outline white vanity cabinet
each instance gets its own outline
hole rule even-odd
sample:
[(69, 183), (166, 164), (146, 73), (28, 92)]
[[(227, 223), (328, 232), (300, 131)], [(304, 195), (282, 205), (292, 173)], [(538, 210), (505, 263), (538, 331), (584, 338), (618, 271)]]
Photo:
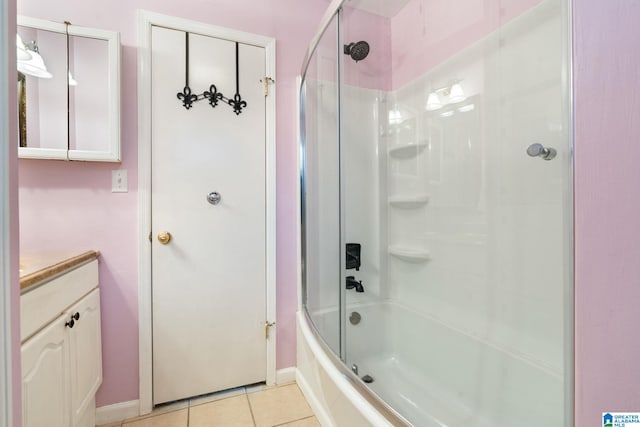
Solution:
[(68, 331), (64, 329), (65, 316), (60, 316), (45, 328), (23, 344), (21, 349), (22, 371), (23, 427), (45, 426), (52, 427), (70, 427), (70, 401), (69, 342)]
[[(23, 427), (95, 427), (95, 394), (102, 381), (101, 335), (100, 320), (100, 293), (97, 287), (97, 260), (93, 260), (55, 279), (21, 295), (22, 318), (26, 320), (22, 335), (28, 337), (22, 341), (22, 371)], [(42, 318), (50, 315), (58, 310), (53, 319), (42, 322)]]

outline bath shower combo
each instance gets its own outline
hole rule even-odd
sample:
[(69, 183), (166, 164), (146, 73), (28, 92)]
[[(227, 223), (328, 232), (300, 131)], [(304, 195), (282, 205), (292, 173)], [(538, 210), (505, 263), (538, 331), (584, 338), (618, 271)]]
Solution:
[(300, 92), (301, 304), (298, 316), (298, 383), (324, 426), (389, 425), (499, 427), (573, 426), (573, 306), (572, 133), (570, 13), (568, 0), (533, 0), (524, 8), (492, 0), (480, 10), (453, 2), (435, 8), (435, 2), (404, 0), (382, 2), (333, 0), (304, 59)]

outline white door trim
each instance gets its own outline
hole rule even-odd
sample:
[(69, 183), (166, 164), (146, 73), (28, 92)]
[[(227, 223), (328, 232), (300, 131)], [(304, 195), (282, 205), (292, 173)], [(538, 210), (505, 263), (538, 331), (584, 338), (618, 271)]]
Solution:
[[(139, 237), (138, 254), (139, 268), (138, 278), (139, 342), (140, 414), (150, 413), (153, 407), (152, 390), (152, 325), (151, 302), (151, 247), (149, 239), (151, 227), (151, 113), (149, 106), (151, 102), (151, 27), (155, 25), (248, 44), (264, 48), (266, 60), (266, 75), (275, 80), (276, 64), (275, 39), (267, 37), (175, 17), (139, 10), (138, 15), (138, 141), (138, 211)], [(275, 322), (276, 314), (276, 191), (276, 132), (275, 123), (276, 107), (275, 90), (271, 90), (266, 98), (266, 226), (266, 312), (268, 321)], [(267, 344), (266, 369), (268, 386), (276, 383), (276, 331), (272, 330)]]
[(12, 179), (13, 170), (11, 165), (13, 157), (17, 156), (17, 138), (12, 133), (17, 127), (9, 125), (13, 119), (17, 121), (17, 116), (11, 111), (15, 103), (15, 52), (13, 45), (15, 34), (15, 3), (11, 0), (0, 0), (0, 22), (2, 46), (0, 50), (0, 185), (0, 347), (0, 427), (13, 427), (14, 421), (19, 422), (20, 417), (14, 417), (13, 381), (14, 363), (13, 359), (12, 318), (12, 291), (17, 283), (11, 282), (18, 264), (13, 255), (12, 247), (15, 243), (15, 238), (12, 234), (11, 224), (18, 224), (13, 215), (12, 206), (17, 200), (12, 198), (15, 189), (10, 188), (16, 183)]

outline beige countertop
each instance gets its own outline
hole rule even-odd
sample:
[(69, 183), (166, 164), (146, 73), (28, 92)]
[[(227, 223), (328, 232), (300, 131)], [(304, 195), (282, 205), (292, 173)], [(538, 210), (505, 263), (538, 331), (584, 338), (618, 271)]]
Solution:
[(20, 257), (20, 286), (22, 293), (27, 288), (43, 281), (48, 280), (80, 265), (97, 258), (101, 254), (97, 251), (91, 250), (84, 252), (66, 252), (26, 255)]

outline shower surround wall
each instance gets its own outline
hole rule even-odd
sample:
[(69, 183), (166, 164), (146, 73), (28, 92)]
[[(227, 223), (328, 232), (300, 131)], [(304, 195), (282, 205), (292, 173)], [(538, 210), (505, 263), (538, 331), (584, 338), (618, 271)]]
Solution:
[[(434, 316), (453, 328), (487, 340), (497, 346), (528, 357), (562, 376), (562, 314), (566, 232), (562, 230), (570, 225), (562, 213), (567, 206), (570, 176), (563, 172), (569, 165), (568, 130), (562, 120), (563, 96), (559, 68), (562, 56), (562, 25), (560, 2), (551, 0), (536, 7), (394, 92), (394, 103), (403, 115), (402, 132), (391, 136), (397, 140), (388, 144), (426, 143), (425, 147), (409, 158), (389, 158), (389, 192), (429, 196), (428, 202), (414, 209), (389, 208), (389, 244), (419, 249), (430, 254), (431, 260), (424, 263), (408, 263), (389, 258), (389, 282), (393, 298), (421, 312)], [(457, 79), (461, 80), (467, 99), (431, 112), (425, 110), (427, 94)], [(526, 156), (527, 145), (538, 141), (564, 151), (552, 163)], [(537, 260), (545, 264), (541, 270)]]
[[(341, 93), (343, 210), (346, 242), (375, 241), (378, 275), (372, 295), (354, 293), (346, 291), (346, 311), (356, 310), (364, 316), (362, 326), (346, 324), (346, 362), (380, 378), (371, 388), (418, 426), (432, 415), (449, 424), (456, 420), (444, 414), (476, 414), (493, 422), (530, 411), (533, 423), (557, 424), (563, 419), (564, 343), (564, 288), (570, 277), (568, 229), (572, 226), (568, 215), (570, 191), (570, 127), (560, 107), (568, 105), (562, 89), (563, 27), (561, 1), (551, 1), (506, 4), (500, 14), (495, 3), (472, 6), (449, 26), (435, 25), (439, 18), (451, 23), (451, 7), (439, 7), (438, 2), (412, 2), (391, 20), (391, 57), (393, 89), (369, 94), (356, 77), (367, 76), (366, 59), (356, 64), (344, 56), (345, 83)], [(463, 88), (467, 99), (435, 111), (426, 111), (427, 94), (458, 81)], [(562, 152), (553, 163), (527, 157), (527, 145), (540, 141)], [(447, 357), (439, 358), (417, 344), (425, 337)], [(344, 33), (359, 24), (344, 10)], [(520, 398), (523, 384), (528, 384), (536, 402)], [(449, 396), (448, 402), (437, 404), (423, 396)], [(393, 381), (411, 371), (406, 384)], [(422, 46), (434, 49), (434, 54), (425, 55)], [(358, 279), (368, 273), (349, 271)], [(441, 55), (438, 63), (423, 60)], [(476, 366), (466, 372), (459, 366)], [(361, 39), (345, 37), (345, 43)], [(445, 104), (449, 97), (439, 92)], [(340, 328), (328, 328), (334, 335)]]

